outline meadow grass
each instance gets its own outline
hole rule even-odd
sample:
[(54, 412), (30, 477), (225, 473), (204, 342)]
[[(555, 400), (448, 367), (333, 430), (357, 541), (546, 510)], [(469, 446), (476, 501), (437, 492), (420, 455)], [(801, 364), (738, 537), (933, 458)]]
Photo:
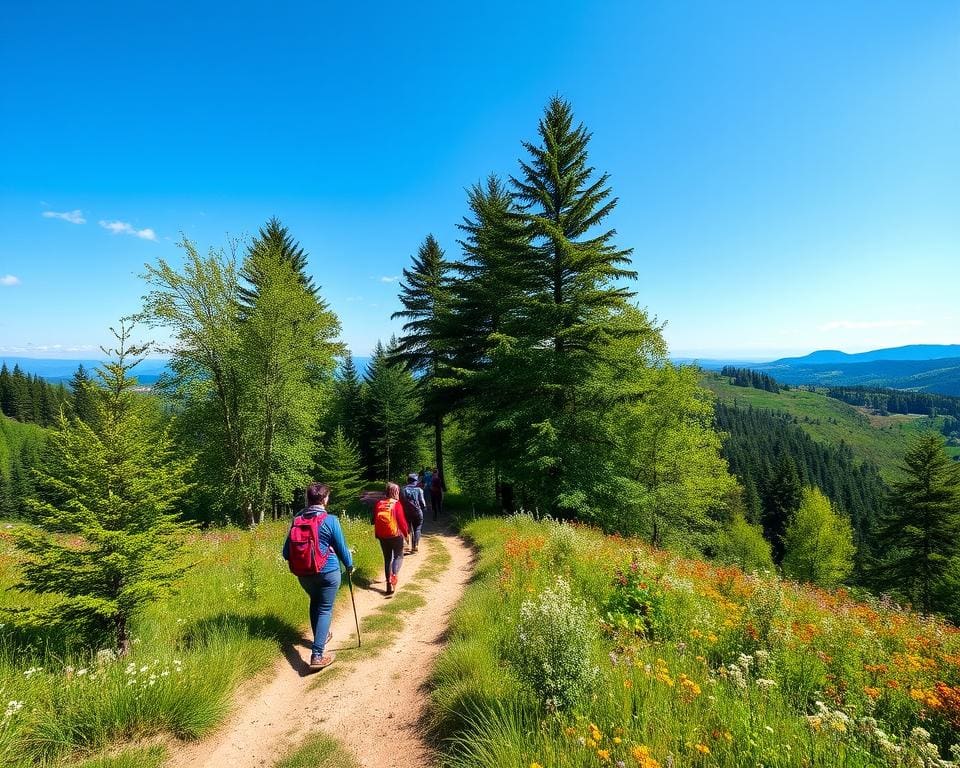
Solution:
[[(604, 536), (595, 530), (520, 517), (470, 521), (463, 531), (479, 549), (477, 576), (453, 615), (449, 642), (432, 675), (432, 733), (445, 753), (443, 765), (461, 768), (612, 766), (882, 766), (933, 765), (932, 749), (946, 760), (960, 735), (960, 631), (879, 601), (858, 603), (843, 591), (828, 592), (650, 549), (641, 542)], [(560, 577), (569, 585), (581, 616), (567, 617), (580, 622), (590, 641), (580, 660), (593, 684), (571, 707), (551, 711), (543, 691), (577, 681), (558, 680), (556, 659), (545, 659), (543, 684), (531, 684), (518, 661), (518, 644), (542, 645), (563, 628), (555, 621), (537, 627), (529, 617), (552, 615), (529, 610)]]
[[(126, 658), (116, 659), (111, 653), (69, 650), (53, 636), (36, 636), (27, 644), (23, 634), (0, 627), (0, 765), (21, 768), (78, 762), (114, 745), (160, 734), (188, 740), (202, 737), (225, 718), (237, 685), (275, 662), (280, 647), (298, 640), (307, 621), (307, 598), (279, 554), (288, 523), (276, 520), (252, 530), (224, 529), (190, 535), (185, 558), (194, 565), (178, 585), (177, 595), (151, 606), (134, 624), (132, 650)], [(380, 567), (380, 552), (367, 521), (346, 518), (342, 520), (348, 544), (355, 549), (356, 580), (369, 581)], [(6, 541), (0, 541), (0, 584), (7, 587), (17, 579), (16, 554)], [(5, 607), (21, 606), (37, 598), (6, 591)], [(337, 598), (350, 600), (346, 588)], [(124, 753), (108, 759), (127, 760)]]
[(310, 736), (291, 754), (274, 764), (274, 768), (315, 768), (320, 765), (329, 768), (361, 768), (352, 756), (333, 739), (323, 734), (316, 733)]

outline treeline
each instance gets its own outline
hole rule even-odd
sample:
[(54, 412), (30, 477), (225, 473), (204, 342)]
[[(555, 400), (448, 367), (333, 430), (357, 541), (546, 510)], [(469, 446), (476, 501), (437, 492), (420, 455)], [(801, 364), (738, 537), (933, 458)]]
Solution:
[(883, 388), (857, 387), (829, 387), (824, 391), (828, 396), (856, 406), (865, 407), (875, 411), (881, 415), (898, 414), (915, 414), (927, 416), (949, 416), (960, 420), (960, 398), (931, 393)]
[(750, 407), (745, 408), (718, 402), (715, 408), (717, 429), (724, 433), (723, 454), (744, 488), (744, 503), (749, 521), (762, 524), (765, 535), (773, 546), (775, 560), (779, 562), (784, 553), (783, 538), (789, 521), (800, 505), (802, 488), (809, 485), (818, 488), (831, 500), (835, 508), (850, 519), (858, 554), (858, 564), (866, 563), (875, 549), (874, 533), (877, 523), (884, 511), (887, 489), (876, 466), (866, 462), (858, 462), (849, 446), (842, 443), (835, 447), (815, 442), (798, 424), (796, 418), (784, 413)]
[(24, 373), (17, 364), (11, 372), (5, 363), (0, 368), (0, 413), (23, 423), (34, 424), (45, 427), (53, 426), (58, 420), (61, 409), (70, 409), (72, 399), (68, 390), (63, 384), (51, 384), (39, 376)]
[(32, 472), (38, 462), (48, 434), (36, 425), (20, 423), (9, 418), (0, 417), (0, 519), (10, 520), (25, 517), (25, 501), (33, 496), (35, 489)]
[(775, 393), (779, 393), (782, 390), (789, 390), (789, 386), (781, 384), (769, 375), (749, 369), (725, 366), (721, 370), (721, 375), (730, 378), (732, 384), (736, 386), (753, 388)]

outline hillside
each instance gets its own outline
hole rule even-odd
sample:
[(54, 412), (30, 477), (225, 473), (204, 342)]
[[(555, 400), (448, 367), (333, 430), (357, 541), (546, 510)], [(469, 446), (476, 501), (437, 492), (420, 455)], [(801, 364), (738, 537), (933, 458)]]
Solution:
[[(798, 389), (785, 390), (777, 393), (746, 387), (735, 386), (718, 374), (705, 372), (702, 381), (721, 401), (745, 407), (750, 406), (787, 413), (796, 418), (797, 424), (816, 441), (837, 446), (844, 443), (851, 448), (856, 456), (877, 464), (885, 480), (889, 481), (898, 476), (898, 466), (911, 438), (921, 431), (940, 428), (943, 419), (895, 414), (888, 416), (877, 416), (817, 392)], [(960, 448), (950, 448), (952, 455), (960, 455)]]
[(960, 724), (960, 634), (957, 629), (884, 603), (860, 603), (843, 591), (829, 592), (764, 575), (681, 557), (634, 540), (604, 536), (594, 530), (516, 516), (507, 520), (483, 519), (471, 522), (464, 530), (480, 552), (477, 573), (454, 617), (449, 643), (434, 672), (432, 728), (446, 754), (442, 764), (462, 768), (582, 768), (586, 766), (690, 767), (808, 766), (947, 766), (931, 755), (949, 755)]

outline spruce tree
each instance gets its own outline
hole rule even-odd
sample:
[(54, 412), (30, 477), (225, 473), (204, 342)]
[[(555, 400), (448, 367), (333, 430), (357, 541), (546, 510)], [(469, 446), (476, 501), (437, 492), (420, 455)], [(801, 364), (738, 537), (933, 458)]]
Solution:
[(70, 385), (73, 396), (73, 416), (91, 425), (96, 413), (96, 399), (95, 388), (91, 379), (81, 362), (70, 380)]
[(5, 361), (0, 368), (0, 414), (13, 418), (14, 412), (14, 394), (12, 378)]
[(918, 437), (904, 456), (903, 479), (894, 483), (889, 498), (889, 509), (878, 530), (879, 550), (886, 553), (874, 575), (880, 586), (900, 592), (925, 612), (941, 610), (946, 607), (938, 597), (942, 594), (942, 585), (950, 573), (951, 561), (960, 550), (960, 465), (947, 457), (942, 437), (934, 433), (928, 433)]
[(442, 331), (450, 306), (451, 299), (448, 272), (450, 267), (436, 239), (431, 233), (424, 240), (410, 268), (404, 268), (399, 298), (404, 308), (392, 314), (392, 319), (404, 319), (403, 331), (393, 353), (395, 361), (404, 363), (411, 372), (418, 374), (425, 421), (433, 426), (435, 466), (443, 473), (443, 422), (448, 407), (440, 381), (448, 362), (448, 348)]
[(241, 271), (241, 277), (250, 284), (239, 288), (239, 301), (244, 311), (249, 310), (255, 302), (262, 284), (267, 277), (262, 268), (262, 260), (254, 257), (259, 253), (269, 251), (276, 255), (294, 270), (303, 288), (316, 296), (318, 291), (312, 279), (307, 273), (307, 254), (297, 241), (289, 234), (288, 229), (274, 216), (260, 230), (258, 236), (253, 239), (248, 248), (248, 252)]
[(520, 217), (530, 238), (527, 257), (534, 290), (524, 300), (522, 336), (498, 373), (527, 388), (513, 409), (520, 430), (518, 450), (513, 460), (522, 483), (537, 500), (537, 506), (557, 516), (590, 515), (591, 500), (599, 495), (589, 487), (590, 467), (603, 466), (612, 434), (605, 434), (605, 416), (614, 398), (628, 395), (595, 386), (607, 372), (638, 365), (635, 353), (613, 343), (626, 336), (640, 337), (651, 328), (642, 314), (629, 313), (631, 291), (617, 282), (637, 275), (628, 269), (630, 251), (614, 245), (615, 230), (601, 228), (616, 205), (606, 174), (597, 174), (589, 164), (587, 149), (591, 136), (583, 125), (575, 125), (570, 104), (558, 98), (551, 99), (539, 124), (540, 144), (524, 143), (530, 161), (521, 162), (521, 177), (511, 179)]
[(392, 361), (396, 341), (392, 339), (388, 348), (378, 342), (366, 376), (366, 416), (372, 456), (370, 469), (378, 474), (378, 479), (397, 480), (402, 472), (411, 471), (418, 466), (423, 459), (419, 420), (420, 409), (416, 382), (406, 366)]
[(334, 384), (334, 401), (331, 415), (334, 427), (341, 428), (346, 438), (358, 444), (362, 441), (363, 429), (363, 383), (360, 377), (352, 355), (348, 353), (344, 356), (344, 361), (337, 373)]
[(364, 486), (363, 473), (360, 452), (356, 443), (347, 437), (341, 427), (337, 427), (332, 435), (324, 444), (317, 459), (316, 477), (329, 486), (331, 492), (329, 510), (333, 512), (355, 512), (359, 507), (359, 496)]
[(781, 562), (784, 551), (783, 538), (788, 521), (799, 507), (802, 496), (802, 484), (795, 462), (785, 450), (780, 455), (766, 487), (764, 497), (764, 505), (762, 522), (765, 534), (772, 546), (775, 562)]
[(184, 569), (182, 553), (184, 527), (175, 508), (187, 488), (183, 480), (189, 467), (175, 449), (166, 430), (158, 425), (149, 401), (133, 391), (135, 383), (129, 372), (146, 349), (130, 343), (130, 327), (125, 321), (115, 333), (118, 342), (115, 350), (103, 350), (113, 359), (99, 372), (102, 380), (96, 391), (96, 429), (82, 421), (62, 419), (37, 476), (43, 494), (29, 503), (38, 519), (36, 527), (18, 529), (14, 540), (24, 555), (23, 576), (17, 588), (25, 592), (54, 595), (60, 599), (54, 603), (29, 609), (26, 620), (79, 632), (87, 643), (95, 644), (108, 637), (122, 654), (129, 649), (131, 621), (145, 605), (169, 592)]

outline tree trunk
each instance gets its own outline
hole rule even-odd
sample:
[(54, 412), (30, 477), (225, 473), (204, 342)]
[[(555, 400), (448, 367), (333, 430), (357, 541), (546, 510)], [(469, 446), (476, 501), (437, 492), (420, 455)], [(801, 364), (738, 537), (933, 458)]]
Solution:
[(445, 480), (445, 476), (443, 460), (443, 415), (438, 415), (435, 420), (434, 428), (435, 448), (435, 465), (441, 477)]

